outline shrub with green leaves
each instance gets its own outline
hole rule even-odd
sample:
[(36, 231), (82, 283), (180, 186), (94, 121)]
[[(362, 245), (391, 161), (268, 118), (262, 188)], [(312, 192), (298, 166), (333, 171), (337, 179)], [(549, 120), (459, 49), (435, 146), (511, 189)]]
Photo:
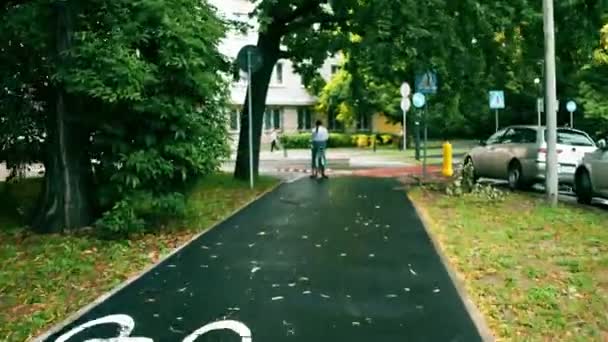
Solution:
[[(376, 140), (377, 146), (388, 146), (399, 141), (398, 137), (392, 135), (386, 134), (381, 135), (359, 134), (331, 133), (328, 142), (328, 147), (333, 148), (353, 148), (358, 146), (359, 139), (367, 140), (366, 147), (372, 146), (372, 141)], [(281, 136), (281, 142), (286, 148), (295, 149), (302, 149), (310, 147), (311, 139), (311, 133), (298, 133), (300, 134), (286, 135)]]
[[(167, 215), (178, 215), (184, 208), (184, 192), (190, 182), (216, 171), (221, 161), (228, 153), (226, 124), (227, 98), (229, 64), (217, 49), (227, 29), (206, 0), (93, 0), (82, 6), (74, 1), (64, 2), (64, 14), (69, 17), (69, 44), (58, 61), (53, 43), (56, 33), (49, 29), (59, 19), (47, 0), (35, 0), (10, 9), (0, 24), (3, 70), (0, 74), (0, 89), (7, 88), (14, 93), (13, 104), (0, 101), (0, 121), (10, 123), (18, 131), (12, 135), (28, 135), (25, 140), (41, 144), (36, 138), (49, 130), (57, 90), (65, 93), (65, 105), (73, 122), (77, 122), (86, 142), (78, 147), (87, 152), (88, 160), (68, 160), (70, 164), (79, 164), (83, 177), (92, 174), (91, 186), (86, 190), (97, 210), (98, 226), (105, 232), (119, 234), (144, 230), (148, 223)], [(14, 143), (12, 149), (3, 147), (2, 152), (21, 150), (32, 151), (25, 160), (49, 160), (48, 149), (31, 143), (27, 150)], [(9, 132), (1, 130), (0, 141), (12, 141)], [(47, 177), (47, 183), (56, 181)]]

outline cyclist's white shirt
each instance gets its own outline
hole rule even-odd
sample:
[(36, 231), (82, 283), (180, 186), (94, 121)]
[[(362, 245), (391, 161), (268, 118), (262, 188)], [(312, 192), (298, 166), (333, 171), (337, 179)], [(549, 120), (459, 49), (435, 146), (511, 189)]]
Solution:
[(313, 129), (312, 136), (312, 140), (315, 142), (325, 142), (327, 141), (329, 137), (329, 133), (327, 129), (323, 126), (319, 126), (317, 130), (317, 128)]

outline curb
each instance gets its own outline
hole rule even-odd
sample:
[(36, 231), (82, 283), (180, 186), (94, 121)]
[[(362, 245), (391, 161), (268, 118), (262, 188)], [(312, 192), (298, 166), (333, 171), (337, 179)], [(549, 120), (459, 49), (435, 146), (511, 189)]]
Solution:
[(479, 334), (484, 342), (495, 342), (496, 340), (491, 330), (488, 326), (485, 318), (481, 312), (477, 307), (468, 294), (465, 287), (464, 277), (455, 269), (444, 252), (439, 241), (431, 232), (428, 227), (430, 226), (431, 219), (427, 212), (422, 209), (406, 194), (414, 207), (439, 257), (454, 285), (458, 294), (461, 299)]
[(280, 180), (276, 185), (270, 188), (256, 196), (254, 198), (235, 210), (227, 216), (223, 220), (219, 221), (208, 228), (192, 237), (191, 239), (168, 254), (155, 263), (147, 267), (138, 274), (128, 279), (119, 285), (100, 296), (92, 302), (72, 314), (62, 321), (53, 326), (44, 333), (30, 340), (32, 342), (44, 342), (52, 335), (56, 333), (86, 314), (99, 305), (117, 293), (130, 285), (179, 252), (196, 240), (219, 226), (236, 214), (262, 198), (268, 194), (274, 191), (286, 182)]

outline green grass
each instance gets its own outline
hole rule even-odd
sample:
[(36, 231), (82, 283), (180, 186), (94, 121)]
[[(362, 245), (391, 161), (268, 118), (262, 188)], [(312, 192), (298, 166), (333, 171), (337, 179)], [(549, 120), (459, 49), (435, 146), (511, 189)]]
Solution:
[(547, 207), (542, 200), (523, 194), (510, 194), (504, 202), (493, 203), (467, 196), (460, 198), (448, 197), (440, 193), (416, 189), (410, 195), (429, 221), (432, 234), (436, 236), (450, 260), (465, 280), (467, 290), (488, 320), (490, 327), (500, 341), (607, 341), (608, 326), (608, 211), (563, 204), (556, 208)]
[(170, 223), (158, 233), (135, 236), (128, 240), (108, 241), (85, 235), (36, 235), (24, 228), (20, 212), (26, 211), (32, 204), (39, 190), (41, 180), (28, 180), (7, 188), (6, 184), (0, 182), (0, 334), (2, 342), (25, 341), (42, 332), (112, 288), (141, 271), (193, 237), (229, 215), (243, 205), (276, 184), (277, 180), (261, 177), (255, 190), (249, 190), (248, 183), (235, 181), (230, 176), (222, 174), (212, 176), (199, 183), (189, 195), (188, 214), (185, 219)]

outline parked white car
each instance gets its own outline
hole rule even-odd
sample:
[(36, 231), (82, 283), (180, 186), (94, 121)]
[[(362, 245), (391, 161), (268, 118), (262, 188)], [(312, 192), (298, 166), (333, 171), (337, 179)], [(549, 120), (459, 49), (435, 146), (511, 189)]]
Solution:
[(595, 151), (584, 156), (582, 161), (577, 169), (575, 176), (575, 192), (580, 203), (588, 204), (591, 203), (593, 197), (602, 197), (608, 199), (608, 149), (606, 140), (601, 140), (598, 144), (599, 148)]
[[(465, 158), (465, 165), (472, 165), (476, 178), (487, 178), (508, 180), (509, 186), (513, 189), (530, 187), (535, 183), (544, 181), (545, 177), (547, 149), (546, 138), (546, 128), (541, 126), (512, 126), (500, 130), (479, 146), (474, 148)], [(594, 152), (597, 148), (595, 143), (586, 132), (569, 128), (558, 128), (557, 133), (558, 170), (559, 182), (563, 184), (573, 185), (576, 170), (586, 153)]]

